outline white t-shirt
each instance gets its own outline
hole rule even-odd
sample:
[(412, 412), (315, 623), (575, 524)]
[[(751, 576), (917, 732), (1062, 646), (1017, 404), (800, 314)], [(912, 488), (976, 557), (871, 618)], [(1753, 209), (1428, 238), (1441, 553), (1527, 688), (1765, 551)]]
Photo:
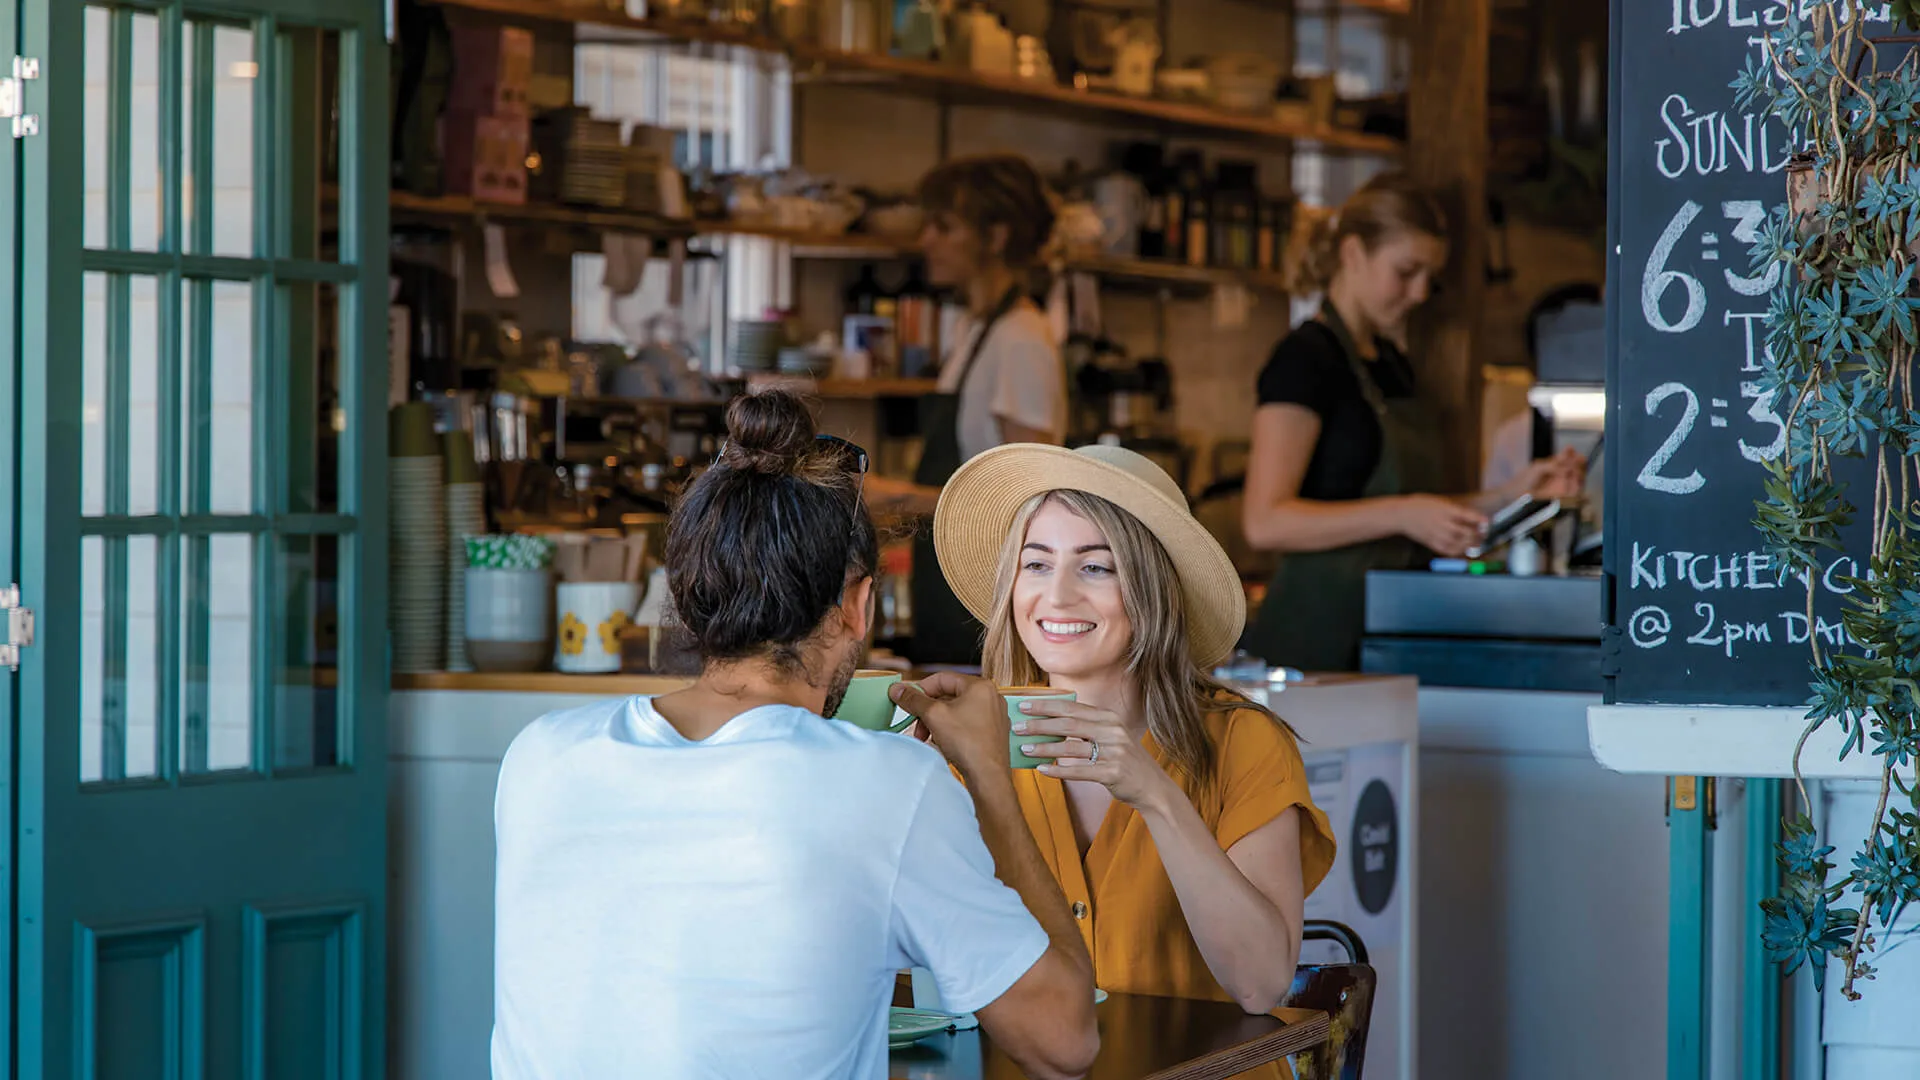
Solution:
[[(1021, 303), (995, 323), (967, 379), (958, 410), (958, 438), (962, 459), (968, 459), (1001, 444), (1000, 419), (1050, 433), (1056, 442), (1065, 440), (1067, 421), (1067, 393), (1065, 371), (1045, 315), (1031, 304)], [(970, 319), (950, 350), (940, 372), (939, 390), (952, 394), (959, 385), (963, 369), (979, 332), (979, 322)]]
[(687, 741), (642, 697), (600, 702), (543, 717), (517, 736), (504, 760), (496, 796), (496, 972), (492, 1067), (494, 1080), (565, 1080), (630, 1077), (654, 1080), (867, 1080), (887, 1075), (886, 1018), (897, 971), (917, 965), (931, 969), (947, 1009), (968, 1013), (994, 1001), (1031, 968), (1048, 946), (1045, 934), (1013, 891), (997, 881), (969, 799), (938, 753), (915, 740), (826, 720), (795, 707), (765, 706), (740, 714), (703, 742)]

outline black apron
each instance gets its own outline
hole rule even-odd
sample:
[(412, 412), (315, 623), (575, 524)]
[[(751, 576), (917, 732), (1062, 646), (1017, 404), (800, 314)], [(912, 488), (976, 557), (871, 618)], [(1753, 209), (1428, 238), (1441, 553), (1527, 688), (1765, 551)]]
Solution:
[[(1271, 665), (1283, 665), (1307, 671), (1357, 671), (1364, 624), (1365, 578), (1369, 569), (1412, 569), (1425, 554), (1424, 548), (1398, 535), (1327, 551), (1284, 554), (1262, 604), (1242, 640), (1242, 648)], [(1330, 305), (1323, 307), (1319, 320), (1332, 331), (1380, 425), (1382, 438), (1380, 458), (1360, 497), (1373, 498), (1442, 491), (1441, 462), (1445, 446), (1437, 416), (1427, 404), (1415, 397), (1386, 399), (1357, 350), (1350, 332)]]
[[(929, 523), (923, 523), (914, 536), (911, 589), (914, 637), (909, 657), (918, 665), (977, 665), (980, 661), (984, 629), (953, 593), (940, 569)], [(1023, 291), (1016, 286), (986, 316), (964, 360), (953, 392), (922, 397), (918, 411), (924, 447), (913, 482), (928, 487), (942, 487), (964, 462), (958, 431), (960, 402), (975, 364), (996, 324), (1020, 301)]]

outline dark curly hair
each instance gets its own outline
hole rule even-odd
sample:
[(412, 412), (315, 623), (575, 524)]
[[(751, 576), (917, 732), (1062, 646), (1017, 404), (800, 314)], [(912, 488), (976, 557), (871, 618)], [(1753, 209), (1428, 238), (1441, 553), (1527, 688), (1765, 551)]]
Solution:
[(844, 444), (819, 441), (808, 407), (792, 393), (775, 390), (737, 398), (727, 411), (728, 439), (717, 463), (685, 492), (667, 526), (666, 561), (676, 618), (705, 662), (765, 657), (786, 671), (804, 668), (800, 647), (813, 635), (849, 585), (873, 574), (879, 560), (876, 530), (861, 496), (861, 476), (849, 466)]

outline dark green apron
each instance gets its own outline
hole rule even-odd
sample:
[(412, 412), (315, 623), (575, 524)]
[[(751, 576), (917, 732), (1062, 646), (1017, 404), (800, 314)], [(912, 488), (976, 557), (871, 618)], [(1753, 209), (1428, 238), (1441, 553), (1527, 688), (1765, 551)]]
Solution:
[[(1284, 554), (1259, 611), (1242, 639), (1242, 648), (1271, 665), (1295, 667), (1304, 671), (1357, 671), (1364, 620), (1366, 572), (1375, 569), (1408, 569), (1415, 566), (1426, 552), (1404, 536), (1394, 536), (1328, 551)], [(1324, 306), (1318, 319), (1332, 331), (1382, 429), (1380, 460), (1359, 497), (1372, 498), (1442, 491), (1441, 465), (1444, 443), (1436, 414), (1418, 397), (1386, 399), (1356, 348), (1352, 336), (1331, 306)]]
[[(914, 535), (911, 591), (914, 637), (909, 659), (919, 665), (979, 665), (984, 629), (952, 592), (939, 566), (930, 525), (923, 523)], [(958, 431), (960, 402), (976, 362), (997, 322), (1013, 309), (1023, 294), (1017, 287), (1008, 292), (986, 317), (965, 359), (953, 393), (928, 395), (920, 401), (919, 416), (924, 448), (914, 478), (916, 485), (942, 487), (964, 462)]]

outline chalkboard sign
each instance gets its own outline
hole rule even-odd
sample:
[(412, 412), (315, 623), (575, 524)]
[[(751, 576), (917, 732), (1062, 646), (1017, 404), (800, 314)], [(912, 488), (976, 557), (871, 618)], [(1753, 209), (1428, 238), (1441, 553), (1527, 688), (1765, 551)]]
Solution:
[[(1859, 559), (1842, 555), (1824, 565), (1809, 619), (1804, 580), (1775, 570), (1752, 523), (1766, 474), (1762, 464), (1785, 452), (1787, 404), (1762, 395), (1757, 384), (1766, 335), (1765, 314), (1778, 271), (1751, 276), (1749, 249), (1768, 212), (1785, 201), (1785, 168), (1797, 142), (1777, 118), (1740, 112), (1728, 85), (1787, 12), (1780, 0), (1615, 0), (1613, 5), (1609, 212), (1607, 516), (1605, 550), (1608, 700), (1626, 703), (1800, 704), (1808, 699), (1809, 634), (1839, 645), (1846, 577), (1862, 573)], [(1859, 466), (1850, 498), (1864, 506), (1872, 489), (1864, 463), (1842, 462)]]

